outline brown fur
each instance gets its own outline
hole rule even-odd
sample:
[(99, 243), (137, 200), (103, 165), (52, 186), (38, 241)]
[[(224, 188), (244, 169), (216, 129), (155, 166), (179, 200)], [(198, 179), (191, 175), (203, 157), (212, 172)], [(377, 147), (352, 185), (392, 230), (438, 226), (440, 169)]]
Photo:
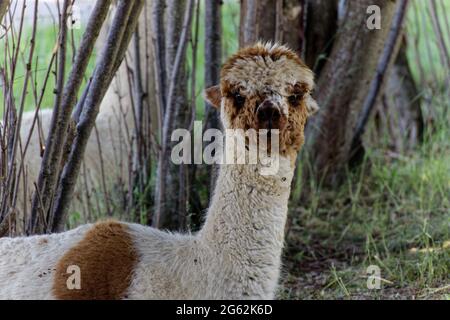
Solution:
[[(130, 284), (132, 273), (138, 260), (131, 236), (128, 234), (126, 225), (113, 221), (99, 222), (91, 228), (86, 234), (83, 240), (65, 254), (57, 264), (53, 288), (54, 296), (58, 299), (93, 300), (109, 300), (126, 298), (126, 292)], [(81, 274), (81, 290), (74, 289), (70, 291), (67, 287), (67, 280), (70, 274), (67, 274), (67, 268), (72, 265), (80, 266)]]
[(244, 48), (229, 58), (222, 68), (222, 79), (224, 74), (234, 67), (235, 63), (239, 60), (243, 60), (250, 59), (256, 56), (260, 56), (265, 58), (270, 57), (273, 61), (277, 61), (283, 56), (284, 56), (298, 63), (300, 67), (308, 68), (307, 67), (298, 56), (297, 54), (290, 50), (286, 50), (282, 47), (279, 47), (272, 50), (268, 50), (266, 46), (261, 45), (257, 46), (252, 46)]
[(297, 84), (289, 89), (290, 93), (299, 95), (301, 97), (298, 103), (294, 105), (290, 104), (290, 114), (287, 127), (282, 132), (280, 150), (282, 155), (289, 155), (296, 158), (298, 152), (302, 146), (304, 142), (304, 128), (308, 117), (308, 113), (307, 109), (306, 102), (303, 98), (304, 94), (309, 90), (304, 84)]
[[(234, 97), (237, 93), (242, 94), (243, 89), (234, 83), (230, 83), (224, 79), (228, 73), (232, 73), (235, 68), (240, 68), (236, 65), (239, 60), (250, 60), (256, 57), (270, 57), (271, 60), (276, 61), (284, 57), (295, 62), (298, 67), (306, 72), (311, 72), (307, 67), (295, 53), (282, 47), (269, 50), (264, 46), (253, 46), (241, 50), (229, 59), (225, 64), (222, 70), (220, 90), (220, 94), (225, 100), (224, 108), (230, 119), (230, 124), (232, 129), (240, 129), (247, 130), (251, 128), (258, 128), (256, 109), (267, 95), (263, 92), (246, 97), (245, 105), (239, 108), (235, 107)], [(309, 94), (312, 89), (307, 83), (298, 82), (285, 90), (288, 95), (299, 95), (299, 100), (293, 104), (289, 102), (289, 116), (286, 118), (283, 114), (281, 118), (280, 135), (280, 153), (285, 156), (290, 156), (295, 157), (304, 142), (304, 128), (308, 115), (307, 105), (305, 99), (306, 94)], [(213, 88), (214, 94), (210, 93), (208, 96), (213, 97), (216, 101), (218, 88)]]
[(218, 85), (205, 89), (205, 97), (210, 104), (217, 109), (220, 109), (221, 97), (220, 91), (220, 87), (221, 86)]

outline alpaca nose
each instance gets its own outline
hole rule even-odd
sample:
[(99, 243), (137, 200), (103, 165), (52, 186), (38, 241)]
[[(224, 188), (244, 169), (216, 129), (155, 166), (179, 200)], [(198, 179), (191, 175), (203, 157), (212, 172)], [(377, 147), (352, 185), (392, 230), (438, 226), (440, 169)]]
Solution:
[(280, 122), (281, 114), (279, 109), (274, 103), (269, 100), (265, 100), (257, 109), (258, 125), (260, 129), (280, 129)]

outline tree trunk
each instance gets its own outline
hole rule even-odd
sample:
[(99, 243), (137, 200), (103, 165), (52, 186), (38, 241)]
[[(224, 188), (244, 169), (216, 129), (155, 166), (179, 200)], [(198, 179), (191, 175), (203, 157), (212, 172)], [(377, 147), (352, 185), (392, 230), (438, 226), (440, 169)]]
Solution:
[(402, 154), (412, 150), (423, 140), (424, 121), (421, 109), (421, 103), (420, 94), (413, 79), (406, 55), (406, 38), (403, 37), (397, 56), (393, 65), (390, 70), (383, 92), (375, 108), (376, 112), (370, 126), (370, 130), (366, 136), (365, 141), (373, 146), (389, 149), (396, 154)]
[[(324, 186), (333, 187), (339, 184), (344, 176), (352, 137), (357, 118), (366, 96), (375, 71), (387, 37), (396, 6), (395, 2), (387, 0), (364, 0), (362, 1), (349, 1), (348, 6), (330, 55), (324, 67), (318, 80), (316, 91), (316, 99), (321, 109), (318, 115), (309, 121), (308, 128), (310, 138), (307, 146), (308, 158), (304, 167), (305, 178), (309, 178), (309, 172)], [(369, 30), (366, 26), (366, 21), (369, 17), (366, 12), (369, 5), (378, 5), (381, 9), (381, 29)]]
[(300, 53), (301, 49), (303, 33), (302, 12), (301, 0), (241, 0), (241, 19), (239, 37), (239, 41), (240, 47), (248, 46), (258, 41), (267, 41), (283, 43)]
[(159, 228), (176, 228), (180, 214), (186, 214), (185, 209), (184, 212), (179, 212), (179, 207), (178, 194), (186, 186), (180, 186), (179, 166), (175, 166), (170, 159), (170, 150), (174, 143), (169, 140), (173, 129), (178, 128), (186, 128), (187, 119), (190, 115), (187, 105), (187, 74), (185, 69), (186, 53), (187, 44), (190, 37), (190, 32), (195, 1), (191, 0), (181, 2), (173, 0), (170, 0), (167, 9), (167, 23), (166, 27), (168, 31), (166, 34), (166, 60), (167, 76), (167, 93), (166, 104), (164, 110), (164, 121), (162, 129), (161, 144), (161, 149), (158, 161), (157, 178), (155, 190), (155, 198), (154, 215), (152, 221), (153, 226)]
[[(168, 164), (169, 169), (166, 177), (167, 181), (165, 206), (166, 218), (160, 226), (164, 228), (177, 229), (184, 228), (184, 226), (179, 225), (180, 221), (184, 221), (187, 214), (186, 202), (181, 203), (178, 199), (185, 199), (186, 181), (180, 177), (181, 165), (174, 165), (170, 160)], [(186, 9), (186, 0), (169, 0), (167, 8), (166, 37), (166, 71), (168, 75), (172, 74), (172, 69), (180, 40), (180, 36), (183, 26), (183, 16)], [(187, 122), (190, 114), (187, 99), (187, 79), (188, 75), (186, 71), (186, 56), (184, 56), (182, 62), (178, 78), (176, 79), (177, 87), (175, 93), (175, 117), (172, 129), (181, 128), (187, 128)], [(169, 83), (167, 83), (167, 88), (169, 87)]]
[[(205, 2), (205, 51), (205, 83), (204, 87), (207, 88), (219, 84), (220, 80), (220, 74), (222, 58), (222, 29), (221, 25), (222, 21), (221, 16), (222, 0), (213, 0)], [(217, 129), (221, 130), (220, 118), (219, 113), (216, 109), (206, 102), (205, 105), (205, 123), (204, 127), (207, 129)], [(208, 200), (210, 196), (215, 187), (218, 171), (217, 165), (207, 166), (207, 174), (211, 179), (210, 188), (208, 188)]]
[(306, 17), (305, 45), (304, 56), (305, 63), (314, 71), (316, 76), (319, 76), (333, 45), (333, 41), (338, 27), (338, 4), (339, 0), (307, 0), (305, 13)]

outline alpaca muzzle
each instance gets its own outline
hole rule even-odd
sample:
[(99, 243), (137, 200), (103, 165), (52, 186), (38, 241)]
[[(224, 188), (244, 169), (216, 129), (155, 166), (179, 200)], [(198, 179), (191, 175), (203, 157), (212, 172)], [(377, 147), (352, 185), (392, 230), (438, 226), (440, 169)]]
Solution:
[(279, 106), (267, 98), (266, 100), (261, 103), (258, 107), (256, 111), (258, 123), (258, 129), (265, 129), (269, 130), (274, 129), (282, 129), (285, 122), (281, 113)]

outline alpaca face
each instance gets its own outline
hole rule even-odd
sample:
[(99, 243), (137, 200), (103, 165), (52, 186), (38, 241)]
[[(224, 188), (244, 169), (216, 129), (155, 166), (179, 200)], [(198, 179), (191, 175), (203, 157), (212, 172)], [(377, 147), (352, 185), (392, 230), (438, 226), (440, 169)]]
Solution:
[(310, 94), (314, 86), (313, 73), (300, 59), (294, 52), (284, 46), (259, 43), (253, 46), (243, 49), (228, 59), (222, 68), (220, 85), (206, 89), (206, 97), (211, 104), (221, 109), (221, 118), (225, 129), (241, 129), (245, 131), (251, 129), (279, 129), (279, 146), (281, 155), (296, 155), (304, 142), (304, 128), (307, 117), (317, 111), (318, 107)]

